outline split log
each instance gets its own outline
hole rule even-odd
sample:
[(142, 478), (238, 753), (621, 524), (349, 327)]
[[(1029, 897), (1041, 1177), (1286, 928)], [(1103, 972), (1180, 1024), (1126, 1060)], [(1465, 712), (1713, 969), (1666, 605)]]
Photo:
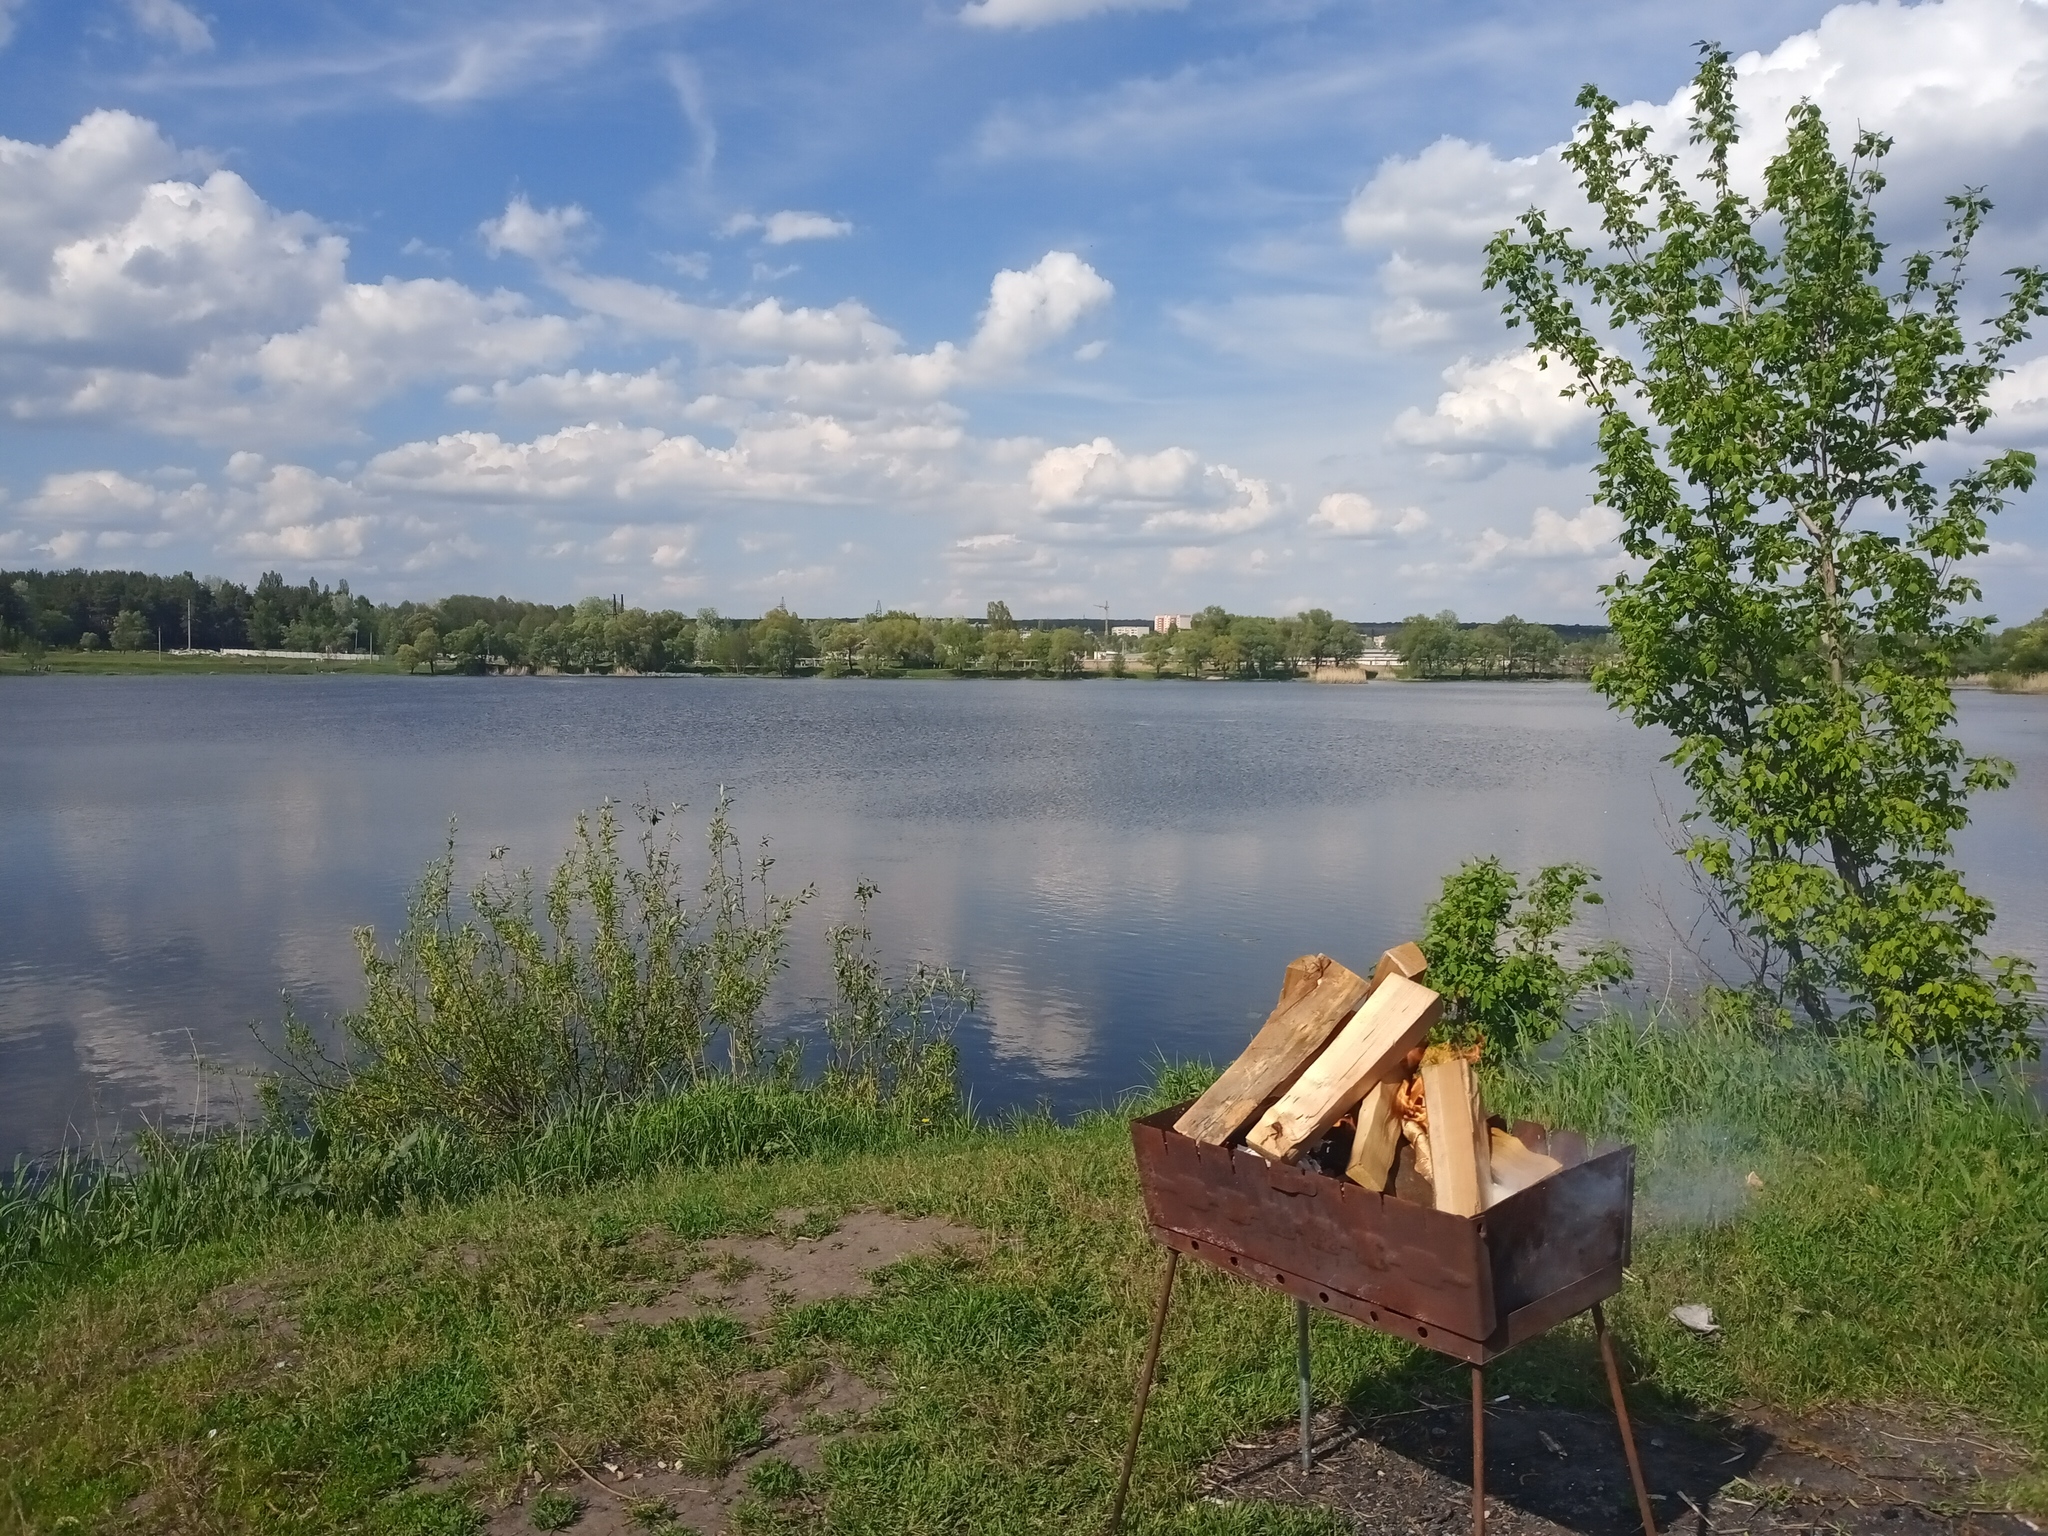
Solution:
[(1298, 1156), (1374, 1085), (1393, 1074), (1402, 1057), (1425, 1036), (1443, 1009), (1440, 995), (1399, 975), (1389, 975), (1324, 1050), (1259, 1121), (1245, 1143), (1270, 1158), (1285, 1160)]
[[(1199, 1142), (1219, 1145), (1227, 1142), (1258, 1115), (1262, 1107), (1291, 1086), (1371, 991), (1371, 983), (1334, 960), (1316, 955), (1290, 964), (1281, 997), (1282, 1004), (1231, 1066), (1176, 1122), (1174, 1130)], [(1289, 990), (1300, 983), (1295, 968), (1309, 961), (1322, 961), (1313, 983), (1289, 1002)]]
[(1312, 990), (1333, 962), (1326, 954), (1311, 954), (1299, 957), (1289, 963), (1284, 970), (1282, 986), (1275, 1007), (1268, 1015), (1269, 1024)]
[(1563, 1165), (1559, 1160), (1532, 1149), (1518, 1137), (1497, 1127), (1492, 1127), (1489, 1138), (1490, 1176), (1493, 1191), (1492, 1199), (1497, 1200), (1519, 1191), (1562, 1169)]
[(1376, 987), (1390, 975), (1398, 974), (1411, 981), (1420, 979), (1427, 968), (1427, 962), (1419, 946), (1412, 942), (1407, 942), (1386, 951), (1376, 965), (1371, 977), (1372, 984)]
[(1420, 1067), (1428, 1116), (1433, 1180), (1437, 1209), (1463, 1217), (1483, 1212), (1490, 1192), (1490, 1132), (1471, 1065), (1462, 1055), (1435, 1047)]
[(1384, 1191), (1402, 1140), (1401, 1122), (1393, 1109), (1397, 1083), (1389, 1078), (1376, 1084), (1367, 1095), (1357, 1113), (1351, 1151), (1346, 1170), (1346, 1177), (1369, 1190)]

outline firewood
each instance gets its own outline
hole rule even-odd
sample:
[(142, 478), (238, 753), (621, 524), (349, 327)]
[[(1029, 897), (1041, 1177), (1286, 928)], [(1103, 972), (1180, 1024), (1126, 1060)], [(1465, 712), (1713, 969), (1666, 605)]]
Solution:
[(1377, 1192), (1384, 1189), (1402, 1139), (1401, 1123), (1393, 1108), (1397, 1083), (1390, 1079), (1376, 1084), (1367, 1095), (1357, 1112), (1346, 1177), (1366, 1188)]
[(1489, 1129), (1470, 1062), (1460, 1053), (1433, 1046), (1420, 1067), (1428, 1116), (1432, 1169), (1437, 1209), (1460, 1216), (1477, 1215), (1485, 1208), (1490, 1190), (1490, 1146)]
[(1377, 963), (1370, 979), (1375, 987), (1389, 975), (1398, 974), (1410, 980), (1419, 980), (1426, 970), (1427, 962), (1419, 946), (1412, 942), (1406, 942), (1385, 952)]
[(1288, 992), (1297, 982), (1294, 961), (1282, 991), (1282, 1006), (1275, 1009), (1254, 1039), (1217, 1081), (1177, 1121), (1174, 1130), (1197, 1141), (1217, 1145), (1227, 1142), (1259, 1114), (1261, 1107), (1288, 1089), (1372, 990), (1368, 980), (1325, 956), (1304, 957), (1322, 964), (1313, 984), (1288, 1001)]
[(1435, 1197), (1426, 1166), (1425, 1151), (1428, 1139), (1423, 1135), (1419, 1141), (1403, 1141), (1397, 1156), (1391, 1191), (1396, 1198), (1415, 1204), (1434, 1207)]
[(1424, 1037), (1441, 1012), (1442, 999), (1434, 992), (1397, 974), (1386, 978), (1330, 1043), (1268, 1111), (1261, 1113), (1245, 1144), (1273, 1159), (1291, 1159), (1316, 1139), (1374, 1085), (1392, 1074), (1403, 1055)]
[(1490, 1175), (1495, 1200), (1517, 1192), (1562, 1169), (1561, 1161), (1532, 1149), (1518, 1137), (1497, 1127), (1492, 1127), (1489, 1138)]
[(1269, 1023), (1287, 1010), (1313, 989), (1332, 963), (1330, 957), (1322, 954), (1312, 954), (1298, 957), (1287, 965), (1283, 973), (1283, 981), (1275, 1007), (1268, 1016)]

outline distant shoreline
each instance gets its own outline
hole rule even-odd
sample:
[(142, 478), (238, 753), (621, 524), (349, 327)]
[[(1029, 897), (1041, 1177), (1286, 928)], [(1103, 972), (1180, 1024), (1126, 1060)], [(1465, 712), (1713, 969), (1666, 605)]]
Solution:
[(408, 674), (389, 658), (364, 656), (328, 661), (313, 658), (152, 652), (49, 652), (33, 667), (20, 653), (0, 653), (0, 677), (55, 676), (167, 677), (178, 676), (374, 676), (432, 681), (451, 677), (636, 679), (749, 678), (788, 681), (975, 681), (1045, 683), (1109, 681), (1147, 683), (1309, 683), (1321, 686), (1357, 687), (1371, 683), (1586, 682), (1585, 678), (1562, 674), (1409, 678), (1388, 670), (1371, 670), (1369, 677), (1356, 675), (1361, 669), (1332, 666), (1280, 678), (1189, 676), (1170, 672), (1156, 678), (1149, 670), (1134, 667), (1119, 675), (1095, 669), (1069, 673), (954, 671), (943, 668), (890, 669), (873, 674), (854, 671), (830, 677), (821, 668), (808, 667), (789, 674), (751, 670), (730, 673), (714, 667), (692, 667), (668, 671), (568, 672), (511, 668), (476, 675), (443, 668), (431, 675), (423, 671)]

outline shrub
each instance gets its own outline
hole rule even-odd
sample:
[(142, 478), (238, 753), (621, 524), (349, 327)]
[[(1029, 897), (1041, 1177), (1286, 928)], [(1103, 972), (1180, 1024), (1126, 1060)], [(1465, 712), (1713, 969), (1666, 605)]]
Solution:
[(1524, 888), (1520, 877), (1490, 857), (1468, 862), (1443, 879), (1440, 897), (1427, 908), (1421, 945), (1429, 965), (1427, 982), (1447, 1000), (1442, 1032), (1460, 1041), (1483, 1036), (1497, 1049), (1515, 1057), (1548, 1039), (1563, 1025), (1572, 1003), (1589, 989), (1629, 979), (1633, 972), (1625, 949), (1610, 941), (1577, 951), (1574, 963), (1566, 964), (1560, 932), (1569, 925), (1579, 905), (1600, 905), (1599, 894), (1586, 888), (1599, 877), (1585, 866), (1569, 863), (1542, 867)]
[(287, 1074), (267, 1086), (273, 1114), (334, 1133), (398, 1136), (419, 1125), (442, 1125), (488, 1142), (512, 1139), (581, 1104), (646, 1095), (705, 1078), (713, 1041), (724, 1039), (728, 1071), (745, 1077), (759, 1066), (762, 1006), (785, 959), (787, 929), (808, 890), (790, 898), (771, 893), (765, 852), (748, 868), (722, 799), (709, 827), (709, 869), (699, 894), (686, 892), (670, 810), (641, 807), (638, 864), (629, 868), (620, 854), (620, 820), (610, 802), (577, 819), (574, 843), (548, 881), (537, 918), (531, 873), (491, 870), (470, 890), (468, 916), (457, 915), (454, 898), (454, 843), (428, 870), (411, 902), (405, 927), (387, 954), (367, 927), (356, 932), (367, 984), (364, 1005), (341, 1021), (342, 1053), (331, 1058), (303, 1025), (286, 1021)]

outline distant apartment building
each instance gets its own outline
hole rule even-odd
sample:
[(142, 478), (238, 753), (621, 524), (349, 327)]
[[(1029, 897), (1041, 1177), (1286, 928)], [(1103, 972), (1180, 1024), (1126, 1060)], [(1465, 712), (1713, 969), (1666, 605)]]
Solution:
[(1164, 614), (1155, 616), (1152, 628), (1155, 633), (1165, 633), (1174, 628), (1186, 630), (1193, 628), (1193, 616), (1188, 614)]
[(1141, 637), (1155, 632), (1153, 627), (1141, 625), (1119, 625), (1112, 627), (1110, 632), (1113, 637), (1128, 637), (1132, 638)]

